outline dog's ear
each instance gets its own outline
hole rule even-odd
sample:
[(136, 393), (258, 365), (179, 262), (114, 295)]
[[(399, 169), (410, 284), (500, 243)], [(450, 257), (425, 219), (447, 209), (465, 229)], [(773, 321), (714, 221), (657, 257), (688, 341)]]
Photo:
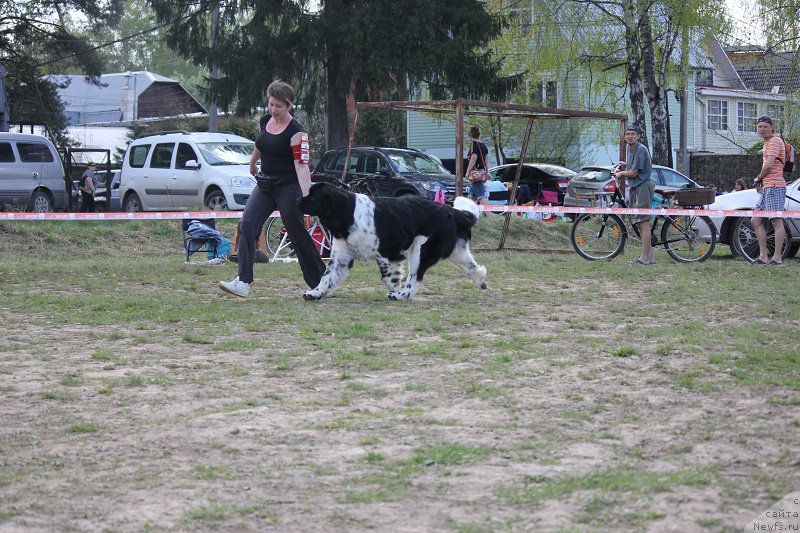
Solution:
[(320, 201), (320, 216), (329, 217), (342, 213), (346, 205), (346, 196), (343, 191), (334, 185), (330, 184), (325, 184), (326, 186), (320, 189), (320, 193), (319, 197)]

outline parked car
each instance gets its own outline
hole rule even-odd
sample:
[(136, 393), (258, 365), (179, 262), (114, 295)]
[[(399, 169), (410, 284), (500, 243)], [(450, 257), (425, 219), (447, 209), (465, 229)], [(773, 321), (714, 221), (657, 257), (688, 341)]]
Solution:
[(50, 212), (56, 209), (63, 209), (69, 204), (69, 197), (63, 164), (55, 147), (50, 140), (40, 135), (4, 132), (0, 134), (0, 205), (20, 206), (30, 211), (39, 212)]
[[(523, 163), (519, 184), (527, 184), (534, 199), (538, 196), (540, 191), (555, 191), (558, 195), (558, 204), (562, 206), (569, 181), (575, 176), (576, 172), (559, 165), (536, 163)], [(518, 164), (513, 163), (497, 166), (489, 169), (492, 179), (504, 182), (513, 182)]]
[[(755, 237), (751, 222), (749, 217), (711, 217), (718, 229), (718, 241), (729, 245), (734, 255), (740, 255), (736, 240), (739, 239), (739, 247), (745, 247), (745, 259), (751, 261), (757, 257), (757, 249), (755, 251), (756, 257), (752, 256), (753, 251), (752, 242)], [(717, 196), (716, 200), (708, 209), (731, 210), (752, 210), (758, 201), (758, 192), (754, 189), (747, 189)], [(800, 219), (785, 219), (787, 234), (787, 240), (788, 248), (787, 257), (794, 257), (800, 248)], [(800, 211), (800, 179), (787, 184), (786, 192), (787, 196), (785, 210)], [(771, 230), (771, 223), (767, 227)]]
[[(592, 165), (583, 167), (569, 183), (563, 205), (568, 206), (589, 206), (592, 202), (588, 199), (577, 199), (575, 194), (582, 194), (599, 195), (605, 193), (611, 194), (616, 188), (614, 180), (611, 176), (612, 165)], [(668, 190), (702, 187), (690, 178), (672, 169), (659, 165), (653, 165), (653, 170), (651, 174), (651, 179), (659, 189)]]
[(119, 194), (121, 171), (112, 171), (110, 175), (111, 190), (110, 201), (110, 206), (107, 203), (107, 188), (106, 183), (108, 176), (102, 175), (97, 177), (98, 182), (95, 192), (96, 212), (106, 211), (108, 205), (108, 210), (113, 211), (121, 211), (121, 206)]
[[(343, 169), (348, 168), (345, 182), (353, 191), (373, 196), (388, 196), (419, 195), (433, 200), (438, 191), (444, 191), (446, 200), (452, 202), (455, 196), (455, 176), (446, 170), (438, 159), (421, 151), (410, 149), (367, 146), (353, 146), (348, 160), (346, 147), (327, 151), (322, 157), (312, 173), (312, 181), (337, 183), (341, 180)], [(465, 194), (469, 191), (465, 183)]]
[(123, 159), (119, 192), (123, 211), (174, 210), (184, 210), (203, 206), (211, 210), (242, 210), (256, 184), (255, 179), (249, 174), (249, 163), (254, 144), (250, 139), (227, 133), (189, 132), (188, 131), (152, 133), (130, 142)]

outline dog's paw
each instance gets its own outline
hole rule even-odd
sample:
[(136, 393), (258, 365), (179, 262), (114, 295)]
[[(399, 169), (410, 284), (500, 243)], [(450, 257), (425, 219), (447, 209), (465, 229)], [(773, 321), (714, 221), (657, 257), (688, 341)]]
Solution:
[(307, 291), (303, 293), (303, 298), (308, 301), (316, 301), (321, 300), (322, 296), (317, 294), (313, 291)]
[(406, 300), (410, 297), (407, 291), (394, 291), (390, 293), (389, 292), (388, 298), (393, 301)]
[(488, 285), (485, 281), (480, 284), (480, 289), (488, 289)]

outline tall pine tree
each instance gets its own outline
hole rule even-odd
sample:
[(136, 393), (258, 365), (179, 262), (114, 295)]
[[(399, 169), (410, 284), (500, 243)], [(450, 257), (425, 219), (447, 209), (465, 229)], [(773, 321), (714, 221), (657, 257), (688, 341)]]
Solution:
[[(174, 0), (149, 0), (160, 22), (169, 24), (168, 43), (182, 55), (209, 69), (215, 64), (220, 70), (220, 79), (208, 80), (208, 88), (221, 108), (243, 112), (265, 105), (265, 88), (274, 79), (280, 78), (295, 85), (309, 110), (323, 98), (328, 118), (328, 146), (341, 146), (348, 142), (350, 117), (358, 100), (407, 99), (409, 88), (427, 85), (432, 97), (501, 98), (517, 79), (499, 77), (499, 63), (484, 46), (501, 30), (502, 21), (489, 15), (479, 0), (324, 0), (319, 10), (310, 12), (302, 3), (289, 0), (242, 0), (237, 2)], [(216, 48), (211, 47), (211, 14), (215, 5), (219, 6), (220, 22)]]

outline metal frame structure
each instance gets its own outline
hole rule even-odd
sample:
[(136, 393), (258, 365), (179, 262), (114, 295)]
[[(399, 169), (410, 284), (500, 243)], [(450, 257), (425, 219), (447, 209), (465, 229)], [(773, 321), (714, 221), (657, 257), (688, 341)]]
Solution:
[[(625, 158), (623, 135), (627, 124), (627, 116), (619, 114), (564, 109), (464, 99), (454, 100), (423, 101), (357, 102), (350, 132), (346, 160), (349, 159), (361, 109), (392, 109), (430, 113), (456, 114), (455, 152), (456, 195), (463, 195), (463, 158), (458, 155), (463, 154), (464, 142), (464, 117), (468, 115), (497, 116), (504, 118), (527, 118), (527, 124), (510, 197), (515, 198), (534, 121), (538, 120), (567, 119), (595, 119), (620, 121), (620, 160)], [(507, 213), (498, 249), (503, 249), (506, 240), (511, 214)], [(341, 178), (346, 176), (346, 165)]]

